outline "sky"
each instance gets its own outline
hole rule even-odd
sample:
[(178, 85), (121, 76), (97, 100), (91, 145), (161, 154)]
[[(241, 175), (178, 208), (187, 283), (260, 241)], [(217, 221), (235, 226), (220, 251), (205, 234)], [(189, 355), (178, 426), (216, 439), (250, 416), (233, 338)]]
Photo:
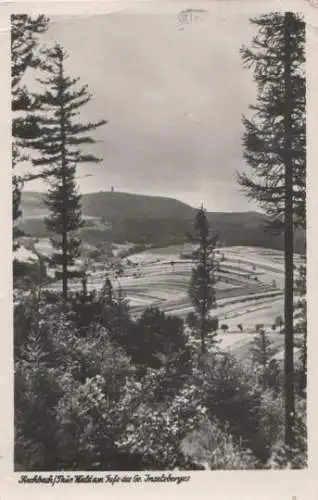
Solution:
[[(243, 67), (239, 51), (242, 44), (249, 45), (254, 32), (246, 13), (225, 16), (202, 13), (198, 22), (185, 25), (181, 31), (175, 14), (118, 14), (111, 15), (52, 17), (48, 32), (41, 37), (41, 42), (49, 45), (55, 42), (59, 43), (70, 53), (65, 67), (70, 76), (79, 76), (82, 83), (88, 85), (93, 100), (81, 109), (81, 122), (105, 119), (109, 122), (92, 134), (101, 142), (89, 149), (103, 159), (99, 164), (79, 166), (78, 181), (82, 192), (108, 191), (112, 186), (118, 191), (174, 197), (195, 207), (203, 204), (209, 211), (234, 211), (253, 210), (257, 207), (247, 200), (237, 184), (235, 173), (247, 169), (242, 153), (241, 141), (243, 130), (241, 115), (249, 112), (247, 107), (255, 101), (256, 91), (252, 71)], [(45, 186), (39, 181), (27, 184), (27, 190), (45, 190)]]

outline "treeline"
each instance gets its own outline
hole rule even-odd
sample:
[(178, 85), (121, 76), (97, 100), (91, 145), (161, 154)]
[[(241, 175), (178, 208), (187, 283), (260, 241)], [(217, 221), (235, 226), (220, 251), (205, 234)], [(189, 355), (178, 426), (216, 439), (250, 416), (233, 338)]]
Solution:
[[(150, 244), (158, 248), (175, 244), (179, 245), (187, 241), (185, 234), (191, 230), (192, 221), (184, 219), (143, 219), (130, 217), (126, 219), (117, 219), (112, 222), (111, 228), (104, 229), (95, 227), (95, 221), (91, 219), (84, 221), (84, 227), (79, 230), (82, 241), (97, 246), (104, 242), (126, 243), (128, 241), (135, 244)], [(212, 226), (220, 235), (220, 245), (225, 246), (231, 246), (236, 245), (261, 247), (279, 250), (284, 250), (284, 239), (282, 235), (272, 235), (261, 226), (253, 228), (235, 225), (227, 226), (224, 224), (216, 224)], [(24, 233), (36, 238), (46, 237), (50, 237), (50, 233), (45, 226), (43, 219), (26, 219), (19, 224)], [(295, 252), (300, 253), (304, 253), (306, 249), (305, 242), (305, 236), (303, 232), (299, 231), (295, 236)]]

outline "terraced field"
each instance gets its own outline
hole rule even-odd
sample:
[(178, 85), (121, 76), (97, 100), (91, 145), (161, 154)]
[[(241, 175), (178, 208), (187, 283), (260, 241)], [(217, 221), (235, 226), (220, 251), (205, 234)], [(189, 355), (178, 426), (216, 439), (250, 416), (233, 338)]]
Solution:
[[(283, 254), (279, 251), (253, 247), (228, 247), (218, 249), (216, 256), (218, 265), (216, 288), (217, 307), (211, 313), (218, 316), (220, 321), (226, 323), (229, 327), (229, 332), (239, 332), (237, 325), (242, 324), (245, 332), (255, 331), (255, 325), (260, 322), (269, 330), (276, 317), (283, 313)], [(190, 245), (185, 245), (145, 251), (131, 256), (127, 259), (122, 259), (123, 275), (118, 278), (111, 271), (108, 273), (114, 284), (125, 292), (128, 298), (134, 315), (139, 315), (148, 305), (157, 306), (171, 314), (178, 314), (184, 318), (191, 309), (191, 305), (188, 297), (188, 289), (193, 261), (181, 257), (192, 249)], [(101, 288), (105, 278), (105, 271), (92, 272), (89, 284), (89, 288)], [(74, 287), (80, 286), (74, 283)]]
[[(220, 328), (224, 323), (228, 328), (226, 333), (219, 332), (220, 347), (233, 351), (243, 360), (246, 356), (257, 324), (262, 324), (277, 346), (277, 356), (281, 355), (283, 347), (283, 337), (277, 330), (273, 333), (272, 326), (278, 316), (283, 316), (283, 287), (284, 283), (283, 260), (283, 253), (280, 251), (254, 247), (227, 247), (218, 249), (216, 253), (217, 270), (216, 275), (216, 307), (210, 314), (219, 318)], [(138, 317), (147, 306), (156, 306), (167, 313), (179, 315), (184, 318), (192, 309), (188, 295), (188, 289), (193, 262), (184, 257), (194, 249), (190, 244), (181, 246), (173, 246), (145, 251), (122, 259), (117, 255), (113, 260), (112, 265), (107, 268), (101, 264), (92, 263), (88, 285), (89, 289), (101, 289), (107, 275), (111, 278), (113, 285), (122, 289), (128, 298), (133, 316)], [(39, 241), (38, 250), (45, 255), (49, 255), (51, 251), (48, 240)], [(70, 283), (73, 289), (80, 289), (81, 283), (74, 281)], [(20, 257), (26, 259), (37, 258), (29, 250), (29, 254)], [(56, 282), (49, 286), (59, 290), (62, 283)], [(295, 265), (301, 264), (301, 256), (295, 255)], [(122, 275), (118, 276), (118, 265), (122, 270)]]
[[(216, 286), (217, 307), (214, 312), (221, 320), (225, 320), (231, 329), (236, 328), (237, 323), (243, 323), (247, 326), (255, 327), (255, 323), (260, 322), (271, 326), (276, 315), (282, 314), (282, 299), (283, 273), (282, 256), (279, 252), (243, 247), (232, 247), (218, 250), (216, 257), (219, 265), (219, 269), (216, 274), (217, 281)], [(163, 310), (172, 314), (177, 314), (184, 317), (192, 309), (188, 296), (188, 289), (193, 263), (179, 256), (190, 251), (189, 245), (184, 247), (178, 246), (146, 251), (129, 257), (123, 261), (124, 267), (124, 275), (113, 281), (126, 292), (134, 314), (139, 314), (148, 305), (158, 306)], [(90, 286), (99, 288), (104, 280), (104, 273), (94, 273), (91, 279)]]

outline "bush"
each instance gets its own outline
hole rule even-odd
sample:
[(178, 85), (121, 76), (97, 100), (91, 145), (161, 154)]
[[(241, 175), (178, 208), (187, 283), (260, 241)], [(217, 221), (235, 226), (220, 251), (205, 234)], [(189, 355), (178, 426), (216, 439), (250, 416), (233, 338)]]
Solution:
[(84, 339), (79, 336), (65, 314), (53, 312), (48, 316), (46, 311), (45, 320), (40, 313), (36, 321), (33, 319), (15, 356), (15, 461), (20, 470), (46, 470), (106, 468), (114, 467), (118, 469), (118, 454), (114, 443), (125, 424), (127, 414), (121, 412), (120, 403), (125, 394), (126, 379), (134, 379), (135, 370), (124, 352), (110, 341), (106, 331), (101, 331), (99, 336)]
[(33, 290), (28, 297), (19, 296), (14, 307), (15, 377), (15, 467), (20, 470), (102, 470), (183, 469), (206, 468), (210, 469), (301, 468), (307, 465), (306, 403), (301, 390), (296, 397), (296, 441), (294, 450), (287, 450), (283, 443), (284, 415), (282, 392), (282, 371), (276, 361), (268, 361), (260, 376), (257, 366), (240, 365), (234, 357), (212, 349), (203, 356), (197, 356), (200, 346), (194, 337), (186, 334), (182, 319), (170, 316), (155, 308), (147, 308), (137, 321), (131, 319), (127, 303), (121, 291), (115, 292), (107, 279), (101, 292), (85, 295), (71, 294), (67, 309), (57, 293)]
[(295, 443), (293, 448), (289, 449), (285, 444), (282, 437), (273, 443), (271, 455), (267, 463), (267, 467), (271, 469), (279, 469), (283, 468), (296, 469), (302, 469), (307, 467), (307, 435), (306, 412), (306, 401), (304, 398), (296, 399), (295, 411), (296, 415), (295, 420)]
[(267, 390), (261, 395), (260, 408), (260, 434), (270, 455), (272, 455), (275, 446), (277, 442), (282, 442), (284, 437), (284, 405), (282, 397), (274, 399), (272, 391)]
[(217, 419), (220, 423), (222, 430), (227, 429), (230, 433), (237, 444), (240, 443), (244, 448), (251, 449), (256, 458), (264, 463), (268, 458), (269, 453), (265, 442), (260, 436), (259, 430), (260, 426), (260, 409), (262, 388), (256, 385), (256, 380), (255, 375), (243, 367), (230, 355), (223, 355), (214, 355), (207, 363), (204, 369), (204, 374), (198, 375), (199, 379), (203, 377), (203, 382), (197, 381), (198, 386), (202, 386), (202, 403), (209, 409), (207, 414), (211, 420)]
[(15, 448), (14, 452), (15, 464), (25, 470), (55, 470), (58, 457), (58, 428), (56, 406), (63, 392), (58, 382), (56, 370), (49, 368), (42, 362), (35, 363), (19, 362), (15, 364), (15, 391), (14, 395), (15, 411)]
[(183, 323), (182, 319), (176, 316), (170, 316), (161, 311), (158, 308), (150, 307), (145, 309), (141, 316), (137, 319), (133, 328), (132, 344), (130, 347), (130, 352), (135, 363), (154, 368), (159, 368), (164, 364), (168, 363), (171, 358), (175, 358), (176, 354), (185, 350), (186, 340), (183, 329)]
[(110, 280), (106, 279), (104, 286), (99, 293), (94, 291), (85, 295), (78, 293), (69, 294), (69, 300), (68, 305), (69, 317), (74, 324), (73, 330), (77, 331), (78, 336), (86, 337), (99, 332), (99, 327), (105, 328), (112, 341), (116, 342), (130, 353), (128, 348), (131, 343), (131, 332), (133, 323), (130, 316), (128, 303), (121, 291), (114, 291)]
[(235, 443), (232, 435), (226, 430), (222, 430), (220, 424), (217, 420), (211, 421), (206, 419), (199, 428), (188, 435), (183, 441), (182, 445), (186, 456), (190, 456), (192, 460), (199, 464), (204, 465), (206, 469), (215, 470), (224, 470), (253, 469), (258, 468), (258, 462), (250, 450), (244, 448), (239, 444)]
[(117, 441), (117, 446), (121, 449), (127, 452), (131, 451), (136, 452), (143, 457), (143, 467), (146, 469), (158, 470), (180, 468), (193, 468), (193, 461), (188, 459), (183, 452), (182, 443), (183, 439), (191, 432), (199, 426), (205, 415), (206, 409), (196, 401), (196, 388), (193, 386), (185, 385), (168, 405), (158, 407), (143, 402), (137, 409), (130, 419), (122, 439)]

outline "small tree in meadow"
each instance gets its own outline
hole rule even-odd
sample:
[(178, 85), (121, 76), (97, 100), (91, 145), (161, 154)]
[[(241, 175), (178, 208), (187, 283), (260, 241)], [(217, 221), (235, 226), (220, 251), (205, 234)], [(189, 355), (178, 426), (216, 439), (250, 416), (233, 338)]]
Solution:
[(192, 274), (189, 289), (189, 296), (195, 312), (194, 313), (195, 317), (194, 328), (199, 335), (201, 340), (201, 355), (206, 352), (206, 336), (213, 331), (209, 314), (211, 310), (216, 304), (216, 300), (214, 287), (215, 283), (215, 263), (214, 256), (215, 248), (218, 236), (211, 237), (206, 212), (202, 206), (197, 213), (194, 226), (195, 236), (189, 235), (191, 240), (199, 245), (193, 256), (195, 261), (195, 265), (192, 270)]

